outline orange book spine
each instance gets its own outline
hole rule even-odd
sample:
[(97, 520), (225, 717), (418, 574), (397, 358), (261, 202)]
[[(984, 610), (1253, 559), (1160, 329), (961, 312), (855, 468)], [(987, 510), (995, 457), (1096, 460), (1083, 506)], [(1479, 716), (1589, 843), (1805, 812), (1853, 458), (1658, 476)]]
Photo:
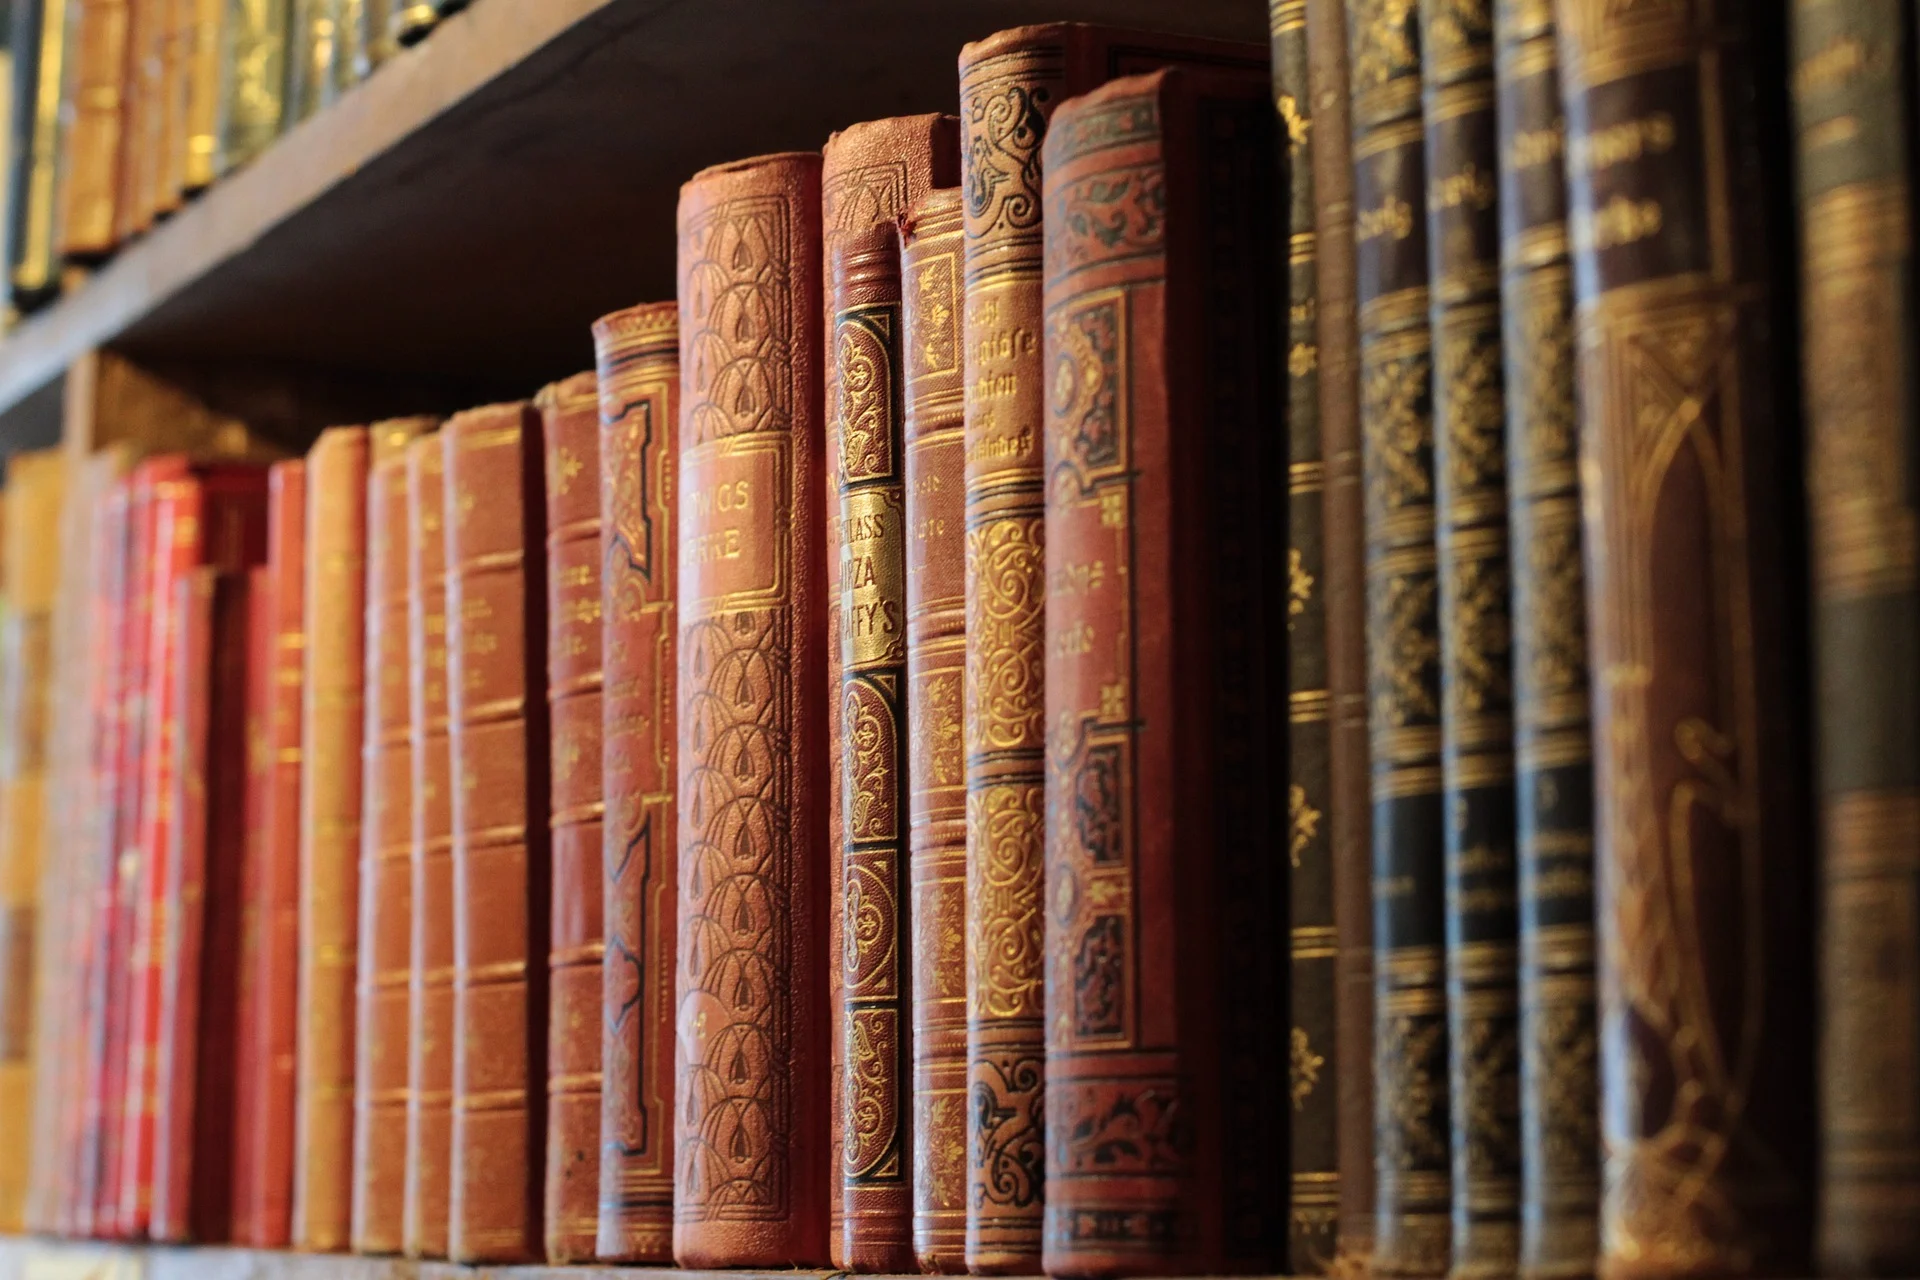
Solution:
[[(234, 1127), (230, 1156), (234, 1193), (228, 1233), (236, 1243), (251, 1244), (256, 1233), (252, 1207), (243, 1190), (261, 1177), (257, 1144), (249, 1140), (249, 1128), (259, 1123), (264, 1097), (264, 1064), (256, 1029), (266, 1025), (271, 998), (264, 959), (272, 907), (266, 896), (270, 847), (269, 806), (275, 768), (270, 745), (274, 693), (276, 622), (273, 610), (273, 570), (261, 565), (248, 574), (248, 651), (245, 725), (244, 856), (239, 885), (239, 946), (237, 966), (237, 1029), (234, 1048)], [(269, 530), (273, 527), (270, 501)]]

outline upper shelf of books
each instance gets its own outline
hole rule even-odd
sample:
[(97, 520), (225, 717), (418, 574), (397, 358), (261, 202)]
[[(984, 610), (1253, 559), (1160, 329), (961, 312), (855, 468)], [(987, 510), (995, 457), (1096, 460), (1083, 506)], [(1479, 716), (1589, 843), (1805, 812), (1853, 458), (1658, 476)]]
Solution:
[(821, 146), (833, 130), (866, 118), (955, 108), (960, 45), (1000, 28), (1044, 20), (1083, 19), (1259, 40), (1267, 28), (1262, 0), (478, 0), (471, 5), (107, 262), (64, 298), (30, 317), (0, 346), (0, 425), (90, 347), (111, 346), (139, 358), (250, 371), (438, 379), (520, 392), (593, 363), (588, 324), (616, 307), (672, 295), (674, 210), (680, 183), (704, 165), (766, 152)]

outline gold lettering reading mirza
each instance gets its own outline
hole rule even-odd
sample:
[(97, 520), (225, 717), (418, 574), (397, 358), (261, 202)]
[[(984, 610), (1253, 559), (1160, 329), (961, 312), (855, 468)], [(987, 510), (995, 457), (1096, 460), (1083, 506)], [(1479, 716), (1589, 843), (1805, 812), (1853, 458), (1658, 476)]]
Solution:
[(1597, 211), (1576, 210), (1570, 217), (1570, 235), (1576, 252), (1587, 253), (1603, 251), (1651, 238), (1659, 234), (1664, 223), (1659, 201), (1652, 199), (1637, 200), (1617, 194)]
[(1355, 216), (1355, 237), (1356, 243), (1387, 237), (1397, 241), (1406, 239), (1413, 230), (1414, 211), (1409, 203), (1390, 194), (1375, 208), (1359, 210)]
[(1676, 130), (1671, 114), (1664, 112), (1655, 112), (1647, 115), (1604, 127), (1574, 140), (1570, 150), (1570, 164), (1574, 170), (1584, 173), (1598, 172), (1618, 164), (1629, 163), (1668, 152), (1676, 143)]

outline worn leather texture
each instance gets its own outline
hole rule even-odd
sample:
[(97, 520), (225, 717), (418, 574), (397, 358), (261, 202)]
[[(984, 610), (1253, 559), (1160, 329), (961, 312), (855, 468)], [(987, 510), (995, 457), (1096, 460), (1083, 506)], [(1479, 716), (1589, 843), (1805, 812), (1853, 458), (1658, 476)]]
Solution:
[(902, 223), (903, 439), (905, 462), (909, 896), (907, 954), (910, 962), (912, 1087), (909, 1122), (914, 1252), (922, 1272), (956, 1274), (965, 1269), (966, 1171), (966, 1015), (965, 780), (961, 725), (965, 646), (963, 407), (966, 363), (961, 341), (963, 216), (959, 189), (941, 187), (915, 203)]
[(547, 578), (546, 693), (550, 709), (552, 908), (549, 957), (550, 1015), (546, 1069), (547, 1143), (544, 1221), (546, 1258), (553, 1264), (589, 1260), (595, 1257), (598, 1223), (604, 927), (603, 923), (602, 620), (600, 513), (599, 399), (596, 376), (589, 371), (550, 385), (538, 396), (544, 450)]
[(597, 1254), (608, 1261), (667, 1263), (672, 1261), (675, 972), (677, 949), (676, 685), (679, 428), (680, 378), (677, 304), (646, 303), (604, 316), (593, 326), (600, 405), (600, 537), (602, 561), (604, 965), (602, 975), (602, 1105)]
[(1113, 81), (1059, 108), (1044, 144), (1047, 399), (1046, 840), (1047, 1187), (1042, 1262), (1052, 1276), (1270, 1272), (1285, 1266), (1288, 1093), (1233, 1084), (1284, 1078), (1287, 941), (1278, 789), (1268, 784), (1285, 752), (1283, 721), (1269, 714), (1269, 681), (1285, 678), (1268, 659), (1286, 612), (1274, 572), (1284, 561), (1284, 441), (1268, 438), (1286, 391), (1271, 354), (1281, 339), (1281, 265), (1270, 222), (1276, 193), (1274, 118), (1266, 69), (1204, 72), (1179, 67)]
[(497, 1263), (532, 1260), (541, 1254), (545, 1131), (542, 1079), (546, 1052), (550, 890), (548, 714), (545, 697), (546, 576), (543, 457), (539, 417), (529, 402), (468, 410), (447, 421), (445, 468), (448, 663), (454, 890), (454, 1028), (448, 1255), (456, 1262)]
[(820, 1266), (828, 1258), (827, 778), (826, 637), (819, 154), (785, 153), (705, 169), (682, 187), (677, 220), (682, 386), (679, 683), (679, 954), (677, 995), (675, 1260), (682, 1266)]

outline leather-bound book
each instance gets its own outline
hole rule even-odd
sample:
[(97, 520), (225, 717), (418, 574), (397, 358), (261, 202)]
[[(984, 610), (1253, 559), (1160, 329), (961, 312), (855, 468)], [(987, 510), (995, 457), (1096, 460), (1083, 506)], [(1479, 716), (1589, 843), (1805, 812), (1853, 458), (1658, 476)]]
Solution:
[(175, 629), (175, 725), (177, 752), (169, 787), (172, 795), (164, 939), (166, 962), (162, 1016), (163, 1051), (159, 1060), (151, 1236), (164, 1242), (226, 1240), (232, 1221), (235, 1046), (239, 1027), (239, 970), (230, 960), (241, 947), (241, 881), (246, 839), (246, 724), (251, 610), (246, 573), (203, 566), (190, 569), (178, 581), (170, 620)]
[(534, 1260), (542, 1249), (544, 1109), (542, 1081), (548, 1034), (546, 957), (549, 953), (548, 727), (545, 649), (544, 480), (539, 418), (530, 403), (518, 402), (465, 411), (445, 424), (445, 498), (448, 676), (454, 891), (453, 1055), (448, 1257), (460, 1263)]
[(970, 1108), (967, 1265), (980, 1274), (1029, 1274), (1039, 1263), (1043, 1197), (1044, 1075), (1041, 891), (1043, 878), (1044, 692), (1044, 516), (1042, 431), (1040, 151), (1048, 118), (1061, 103), (1110, 79), (1176, 61), (1268, 67), (1265, 49), (1075, 24), (1013, 28), (962, 48), (960, 62), (965, 208), (963, 345), (975, 358), (966, 410), (968, 655), (964, 717), (968, 802), (968, 898), (980, 908), (969, 917), (969, 1092), (979, 1100)]
[[(850, 753), (841, 692), (845, 627), (841, 571), (850, 562), (837, 483), (831, 478), (840, 454), (841, 413), (834, 405), (845, 379), (870, 372), (864, 363), (845, 367), (836, 323), (843, 301), (835, 291), (834, 255), (841, 240), (881, 224), (892, 224), (929, 189), (958, 184), (958, 120), (951, 116), (925, 115), (865, 122), (832, 135), (822, 153), (823, 292), (826, 306), (826, 449), (830, 491), (827, 506), (827, 564), (829, 737), (834, 763), (829, 780), (829, 880), (833, 895), (829, 913), (829, 991), (832, 1021), (832, 1162), (841, 1185), (830, 1201), (830, 1245), (835, 1266), (884, 1272), (908, 1270), (912, 1262), (910, 1188), (905, 1158), (866, 1168), (861, 1156), (849, 1165), (846, 1106), (857, 1088), (873, 1103), (885, 1092), (904, 1098), (905, 1079), (874, 1075), (858, 1085), (849, 1056), (859, 1032), (846, 989), (845, 763)], [(898, 938), (903, 897), (896, 892), (884, 899), (865, 898), (889, 918), (875, 923), (886, 938)], [(868, 1157), (895, 1137), (867, 1132), (854, 1139)], [(905, 1122), (905, 1105), (884, 1104), (876, 1116)], [(904, 872), (904, 825), (895, 839), (898, 869)], [(903, 1052), (907, 1043), (903, 1034), (894, 1041)]]
[(173, 151), (173, 185), (181, 196), (194, 194), (211, 184), (218, 175), (217, 164), (220, 119), (224, 22), (229, 0), (191, 0), (190, 24), (182, 60), (183, 98), (178, 142)]
[(1612, 1279), (1809, 1275), (1816, 1131), (1812, 830), (1808, 803), (1804, 544), (1794, 348), (1792, 223), (1783, 10), (1701, 1), (1625, 14), (1566, 4), (1556, 10), (1565, 111), (1595, 759), (1602, 1172), (1599, 1273)]
[(405, 418), (371, 425), (366, 505), (365, 629), (359, 894), (350, 1240), (356, 1253), (398, 1254), (403, 1244), (412, 923), (412, 726), (409, 687), (409, 584), (410, 556), (407, 461), (409, 443), (436, 426), (434, 418)]
[(827, 849), (827, 746), (820, 221), (820, 156), (786, 152), (706, 169), (682, 186), (677, 215), (681, 361), (678, 738), (679, 902), (677, 986), (675, 1261), (684, 1268), (822, 1266), (828, 1258)]
[(350, 1241), (358, 882), (362, 804), (367, 496), (370, 438), (365, 427), (334, 427), (322, 432), (307, 457), (303, 696), (301, 726), (298, 1057), (291, 1243), (297, 1248), (321, 1252), (345, 1250)]
[[(270, 882), (266, 868), (271, 849), (269, 815), (275, 765), (269, 745), (274, 711), (276, 620), (273, 610), (273, 570), (265, 564), (247, 572), (248, 620), (245, 708), (244, 844), (239, 884), (239, 946), (235, 964), (237, 1026), (233, 1051), (233, 1122), (229, 1154), (233, 1191), (226, 1236), (237, 1243), (250, 1243), (257, 1230), (252, 1206), (242, 1190), (259, 1175), (259, 1147), (249, 1131), (262, 1113), (265, 1069), (258, 1030), (267, 1023), (274, 994), (265, 984), (267, 928), (274, 914), (266, 895)], [(270, 497), (268, 528), (271, 541), (274, 514)]]
[(334, 33), (334, 48), (329, 94), (323, 105), (327, 105), (357, 83), (367, 62), (363, 43), (366, 33), (364, 22), (370, 0), (330, 0)]
[(282, 0), (227, 0), (221, 34), (214, 166), (215, 176), (224, 175), (253, 159), (279, 136), (286, 102), (289, 6)]
[(1907, 480), (1920, 457), (1920, 411), (1907, 372), (1916, 328), (1911, 207), (1915, 23), (1911, 12), (1879, 0), (1805, 0), (1791, 8), (1804, 294), (1801, 300), (1813, 558), (1817, 774), (1823, 885), (1821, 936), (1821, 1182), (1817, 1249), (1824, 1274), (1920, 1274), (1920, 916), (1920, 861), (1920, 690), (1910, 657), (1920, 642), (1920, 503)]
[(68, 11), (77, 0), (24, 0), (14, 8), (12, 27), (10, 154), (7, 187), (8, 252), (6, 265), (8, 302), (15, 311), (28, 311), (58, 296), (60, 283), (56, 220), (59, 173), (60, 87), (66, 83), (69, 54)]
[(1286, 941), (1272, 923), (1285, 917), (1278, 794), (1266, 783), (1285, 743), (1267, 715), (1269, 634), (1286, 607), (1264, 587), (1283, 548), (1277, 512), (1282, 447), (1263, 441), (1286, 393), (1270, 354), (1279, 340), (1273, 111), (1266, 71), (1207, 71), (1178, 67), (1111, 82), (1058, 108), (1044, 144), (1047, 399), (1046, 840), (1047, 1167), (1043, 1266), (1052, 1277), (1279, 1271), (1287, 1251), (1286, 1091), (1236, 1087), (1235, 1081), (1280, 1080), (1286, 1058)]
[[(0, 689), (0, 1150), (16, 1153), (0, 1172), (0, 1231), (22, 1232), (29, 1188), (42, 1174), (30, 1141), (36, 1095), (36, 1037), (49, 1031), (35, 1023), (37, 955), (53, 935), (51, 917), (60, 904), (41, 899), (49, 817), (48, 788), (49, 683), (52, 673), (52, 621), (62, 562), (58, 538), (66, 492), (67, 464), (58, 450), (15, 453), (7, 462), (3, 536), (0, 541), (0, 587), (5, 593), (4, 621), (0, 621), (0, 665), (5, 683)], [(54, 803), (72, 802), (56, 791)]]
[(611, 1261), (664, 1263), (672, 1261), (675, 974), (677, 927), (676, 704), (677, 504), (680, 374), (676, 303), (641, 304), (603, 317), (593, 326), (601, 418), (599, 443), (602, 559), (604, 952), (600, 1179), (597, 1255)]
[(1308, 80), (1306, 0), (1271, 0), (1273, 87), (1285, 144), (1288, 326), (1286, 423), (1289, 443), (1286, 648), (1288, 723), (1287, 762), (1289, 879), (1287, 899), (1291, 941), (1289, 1012), (1290, 1169), (1288, 1269), (1295, 1275), (1323, 1274), (1336, 1252), (1340, 1171), (1337, 1159), (1337, 1118), (1341, 1081), (1335, 1030), (1338, 950), (1331, 841), (1329, 757), (1330, 713), (1327, 667), (1324, 465), (1318, 397), (1317, 245), (1313, 153), (1318, 144)]
[(270, 692), (262, 748), (268, 763), (260, 820), (263, 829), (257, 890), (248, 899), (254, 903), (259, 937), (252, 983), (257, 994), (256, 1014), (242, 1020), (244, 1070), (254, 1078), (248, 1104), (236, 1125), (235, 1141), (247, 1150), (234, 1161), (247, 1175), (235, 1178), (235, 1242), (260, 1248), (284, 1248), (291, 1238), (300, 952), (300, 849), (306, 632), (305, 611), (307, 464), (303, 458), (275, 463), (268, 471), (267, 604), (271, 612)]
[(286, 42), (287, 71), (284, 125), (291, 126), (311, 115), (321, 107), (330, 95), (335, 57), (336, 23), (336, 0), (288, 0), (290, 6)]
[(379, 65), (393, 55), (399, 47), (395, 30), (395, 8), (406, 6), (411, 0), (357, 0), (359, 31), (354, 43), (354, 75), (356, 80), (365, 79)]
[(439, 20), (439, 13), (435, 5), (427, 0), (391, 0), (392, 11), (389, 17), (391, 37), (397, 46), (409, 46), (425, 38)]
[(933, 190), (913, 206), (902, 223), (903, 443), (905, 461), (909, 895), (907, 945), (911, 999), (912, 1096), (909, 1121), (914, 1248), (919, 1270), (957, 1275), (965, 1269), (967, 1097), (966, 1015), (965, 778), (961, 725), (965, 654), (963, 402), (966, 364), (961, 342), (963, 216), (959, 189)]
[(115, 234), (122, 244), (149, 230), (158, 212), (156, 197), (158, 174), (162, 166), (166, 110), (165, 65), (169, 15), (173, 0), (129, 0), (127, 36), (128, 50), (123, 119), (123, 139), (115, 214)]
[(1442, 800), (1439, 585), (1436, 565), (1432, 346), (1428, 312), (1427, 171), (1421, 112), (1420, 31), (1414, 7), (1375, 0), (1348, 0), (1356, 300), (1359, 343), (1369, 679), (1375, 976), (1375, 1273), (1385, 1276), (1438, 1276), (1450, 1265), (1450, 1142), (1445, 965), (1444, 816)]
[(129, 19), (132, 0), (67, 0), (76, 7), (71, 26), (72, 119), (65, 126), (59, 162), (59, 250), (68, 259), (95, 260), (111, 253), (119, 243), (116, 233), (119, 175), (125, 141), (123, 114), (129, 53)]
[(1573, 361), (1571, 280), (1567, 252), (1564, 126), (1552, 5), (1538, 0), (1503, 0), (1494, 9), (1499, 120), (1502, 324), (1506, 357), (1506, 443), (1512, 586), (1512, 648), (1518, 903), (1520, 1270), (1530, 1280), (1585, 1280), (1597, 1259), (1599, 1148), (1594, 964), (1591, 730)]
[(1453, 1280), (1493, 1280), (1513, 1274), (1517, 1259), (1520, 1156), (1518, 1105), (1520, 1064), (1516, 978), (1517, 914), (1504, 376), (1500, 295), (1500, 236), (1492, 10), (1484, 4), (1431, 0), (1421, 8), (1433, 374), (1433, 450), (1441, 648), (1442, 752), (1452, 1184), (1452, 1269)]
[(1337, 1080), (1336, 1163), (1338, 1182), (1336, 1257), (1341, 1268), (1365, 1267), (1372, 1251), (1374, 1202), (1373, 988), (1370, 766), (1367, 714), (1366, 612), (1355, 281), (1352, 153), (1345, 11), (1342, 4), (1317, 1), (1306, 6), (1307, 80), (1312, 103), (1309, 159), (1313, 170), (1316, 271), (1315, 316), (1317, 415), (1321, 434), (1323, 593), (1327, 704), (1327, 803), (1323, 815), (1331, 872), (1336, 975), (1332, 1061), (1357, 1065)]
[(546, 1259), (554, 1264), (593, 1260), (598, 1231), (604, 925), (602, 721), (602, 589), (600, 519), (600, 424), (597, 380), (591, 371), (549, 385), (536, 398), (545, 453), (546, 682), (550, 721), (552, 911), (547, 961), (550, 1005), (546, 1060), (546, 1170), (543, 1215)]
[(148, 200), (152, 208), (151, 222), (156, 222), (180, 208), (183, 197), (180, 182), (184, 174), (184, 154), (188, 135), (187, 110), (189, 105), (192, 68), (192, 50), (200, 5), (205, 0), (160, 0), (164, 7), (160, 43), (160, 77), (154, 88), (160, 106), (155, 115), (153, 139), (155, 148), (150, 164)]
[(450, 1178), (453, 1018), (453, 886), (451, 784), (447, 690), (444, 435), (415, 439), (407, 448), (409, 563), (408, 659), (412, 762), (409, 1023), (403, 1210), (403, 1249), (410, 1258), (446, 1256)]

